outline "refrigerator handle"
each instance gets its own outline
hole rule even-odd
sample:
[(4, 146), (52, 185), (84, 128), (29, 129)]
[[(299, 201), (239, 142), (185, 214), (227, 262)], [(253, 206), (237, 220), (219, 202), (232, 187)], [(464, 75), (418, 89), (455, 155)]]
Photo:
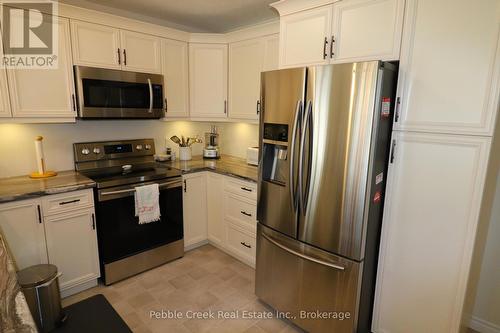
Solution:
[(345, 267), (331, 263), (315, 258), (306, 255), (294, 250), (289, 248), (275, 240), (271, 237), (262, 232), (261, 234), (263, 237), (274, 245), (291, 254), (306, 260), (322, 265), (339, 270), (345, 270)]
[(296, 180), (294, 176), (295, 172), (295, 163), (296, 143), (297, 131), (302, 131), (298, 128), (302, 127), (302, 108), (303, 104), (302, 100), (299, 100), (296, 107), (295, 116), (293, 125), (291, 142), (290, 153), (290, 162), (289, 160), (290, 165), (289, 170), (290, 170), (289, 175), (290, 182), (289, 186), (291, 199), (292, 197), (294, 211), (297, 211), (297, 193)]
[[(306, 137), (307, 130), (309, 129), (309, 145), (311, 148), (312, 133), (313, 129), (312, 124), (312, 101), (308, 101), (305, 108), (305, 113), (303, 117), (304, 126), (302, 126), (301, 140), (300, 143), (299, 166), (299, 205), (302, 209), (304, 215), (307, 208), (307, 202), (310, 183), (310, 158), (308, 158), (308, 167), (307, 172), (306, 183), (304, 187), (303, 181), (304, 167), (305, 153), (304, 153)], [(311, 154), (311, 149), (308, 149), (308, 154)]]

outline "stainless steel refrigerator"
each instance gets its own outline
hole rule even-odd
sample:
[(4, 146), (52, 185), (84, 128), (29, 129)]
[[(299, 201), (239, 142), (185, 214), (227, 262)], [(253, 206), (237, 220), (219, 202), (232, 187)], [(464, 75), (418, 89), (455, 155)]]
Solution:
[(366, 332), (370, 331), (386, 175), (391, 149), (390, 139), (395, 101), (397, 77), (397, 63), (368, 62), (288, 69), (262, 73), (260, 135), (256, 280), (256, 294), (263, 301), (279, 311), (279, 315), (288, 319), (309, 332)]

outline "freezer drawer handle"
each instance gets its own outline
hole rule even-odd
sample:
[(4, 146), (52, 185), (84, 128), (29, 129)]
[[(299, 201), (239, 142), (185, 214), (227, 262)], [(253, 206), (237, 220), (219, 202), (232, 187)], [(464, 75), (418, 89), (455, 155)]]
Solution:
[(323, 265), (329, 267), (340, 270), (345, 270), (345, 268), (341, 266), (337, 265), (321, 260), (305, 255), (289, 248), (281, 244), (275, 240), (263, 233), (261, 233), (262, 236), (270, 242), (280, 248), (289, 253), (299, 257), (303, 259)]
[(251, 248), (251, 245), (249, 245), (244, 242), (240, 242), (240, 244), (248, 248)]

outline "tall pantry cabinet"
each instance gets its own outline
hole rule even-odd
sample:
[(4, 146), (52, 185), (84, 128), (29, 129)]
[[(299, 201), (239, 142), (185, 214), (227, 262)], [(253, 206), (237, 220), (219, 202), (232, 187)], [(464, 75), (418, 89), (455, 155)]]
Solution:
[(471, 1), (467, 0), (406, 0), (406, 7), (401, 51), (400, 68), (392, 146), (394, 158), (388, 168), (387, 193), (383, 224), (372, 330), (376, 332), (396, 333), (403, 332), (458, 332), (461, 319), (487, 166), (498, 103), (500, 70), (499, 40), (500, 22), (500, 2), (496, 0)]

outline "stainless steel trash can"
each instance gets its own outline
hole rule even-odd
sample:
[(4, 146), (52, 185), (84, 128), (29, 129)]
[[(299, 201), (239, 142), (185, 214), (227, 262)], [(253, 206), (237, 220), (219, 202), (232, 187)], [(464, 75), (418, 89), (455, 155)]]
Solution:
[(62, 310), (59, 284), (57, 278), (61, 275), (57, 270), (56, 265), (44, 264), (29, 267), (19, 271), (17, 274), (18, 281), (22, 289), (33, 317), (37, 325), (40, 332), (44, 333), (48, 332), (61, 325), (66, 318)]

